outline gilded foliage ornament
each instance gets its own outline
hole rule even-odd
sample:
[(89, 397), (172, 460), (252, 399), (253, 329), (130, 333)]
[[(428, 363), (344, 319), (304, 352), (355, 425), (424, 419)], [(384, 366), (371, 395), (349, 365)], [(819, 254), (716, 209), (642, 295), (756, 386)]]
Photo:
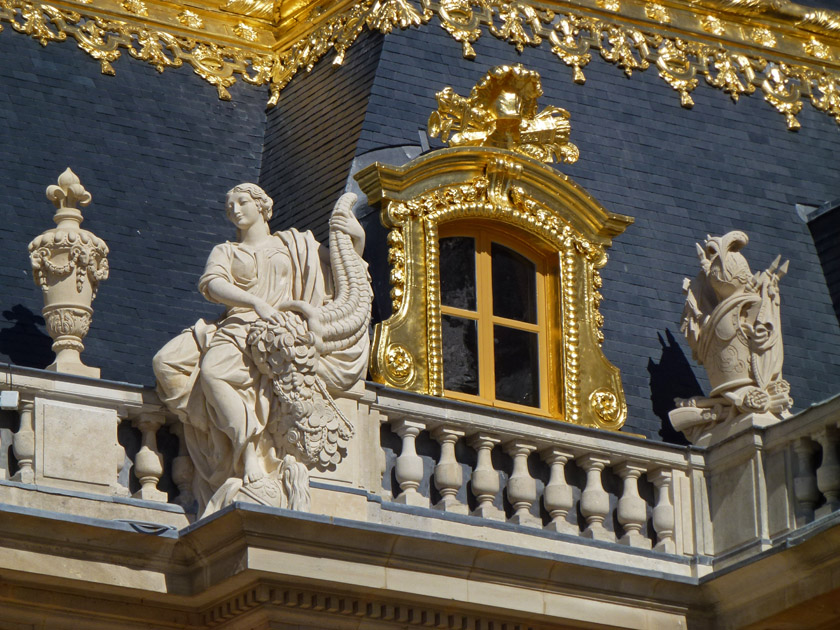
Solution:
[(772, 31), (763, 27), (752, 30), (752, 38), (756, 43), (769, 48), (773, 48), (778, 44), (775, 36)]
[(177, 17), (179, 22), (185, 26), (194, 29), (204, 29), (204, 20), (195, 12), (188, 10), (183, 10)]
[(648, 3), (645, 7), (645, 13), (647, 17), (660, 23), (665, 24), (669, 23), (672, 20), (669, 12), (663, 5), (656, 3)]
[(808, 55), (823, 60), (828, 60), (831, 55), (829, 47), (814, 37), (811, 37), (809, 41), (803, 45), (804, 48)]
[[(256, 22), (247, 23), (242, 19), (283, 20), (272, 4), (263, 0), (230, 0), (218, 9), (227, 21), (220, 25), (216, 14), (175, 9), (156, 0), (124, 0), (124, 20), (107, 19), (98, 14), (84, 15), (58, 7), (19, 0), (0, 0), (0, 21), (46, 45), (72, 37), (84, 51), (100, 62), (103, 74), (114, 74), (113, 64), (124, 50), (160, 70), (189, 63), (197, 74), (216, 87), (221, 99), (230, 99), (228, 89), (239, 78), (251, 84), (270, 86), (269, 107), (277, 103), (280, 92), (300, 70), (308, 71), (324, 56), (334, 50), (334, 63), (341, 65), (348, 49), (366, 28), (384, 33), (427, 25), (433, 18), (461, 45), (464, 57), (472, 59), (477, 55), (473, 45), (485, 31), (523, 51), (548, 41), (552, 52), (573, 71), (573, 80), (582, 85), (593, 50), (630, 76), (655, 64), (661, 78), (679, 93), (682, 106), (693, 106), (691, 95), (701, 77), (736, 100), (766, 83), (763, 68), (784, 62), (792, 69), (787, 77), (798, 84), (799, 93), (820, 111), (831, 112), (812, 96), (825, 82), (814, 78), (825, 72), (836, 82), (839, 72), (821, 65), (838, 58), (836, 39), (840, 29), (840, 12), (811, 9), (783, 0), (693, 0), (691, 9), (640, 0), (595, 0), (596, 11), (580, 7), (556, 12), (533, 0), (360, 0), (332, 13), (314, 6), (296, 28), (299, 33), (276, 49), (267, 45), (274, 35)], [(784, 115), (791, 130), (791, 103), (780, 109), (777, 91), (764, 89), (764, 99)], [(214, 40), (206, 20), (216, 19), (214, 30), (234, 34), (241, 43), (232, 47), (227, 40)], [(770, 17), (789, 27), (784, 31), (752, 20)], [(162, 26), (167, 21), (177, 30), (192, 29), (192, 36), (175, 35)], [(641, 12), (642, 19), (627, 20), (625, 13)], [(155, 23), (141, 17), (154, 7)], [(704, 43), (709, 34), (721, 39), (714, 44)], [(72, 0), (77, 6), (103, 0)], [(768, 52), (781, 55), (776, 60), (764, 58)], [(709, 14), (698, 14), (697, 7), (709, 8)]]
[(145, 3), (141, 0), (124, 0), (122, 3), (122, 7), (131, 14), (143, 17), (148, 16), (148, 9)]
[(574, 164), (580, 153), (576, 146), (568, 141), (570, 130), (570, 115), (565, 109), (549, 106), (538, 112), (537, 100), (543, 93), (538, 74), (519, 65), (494, 67), (475, 86), (468, 97), (462, 97), (448, 87), (437, 94), (438, 109), (429, 116), (428, 129), (430, 137), (439, 137), (451, 146), (484, 146), (506, 148), (544, 162), (561, 161)]
[[(236, 82), (235, 73), (247, 82), (261, 85), (269, 82), (275, 61), (273, 55), (214, 43), (201, 42), (153, 28), (141, 22), (135, 24), (96, 16), (86, 16), (45, 4), (34, 4), (21, 0), (0, 0), (0, 21), (9, 22), (14, 30), (29, 35), (45, 46), (50, 42), (60, 42), (72, 37), (81, 49), (100, 63), (102, 74), (115, 75), (112, 64), (121, 57), (123, 50), (127, 50), (131, 57), (147, 62), (161, 72), (165, 69), (179, 67), (187, 62), (199, 76), (218, 88), (219, 97), (226, 100), (231, 98), (227, 88)], [(173, 15), (173, 21), (199, 29), (201, 18), (193, 12), (185, 11)], [(132, 10), (142, 13), (144, 3), (131, 1)]]
[(718, 18), (712, 15), (707, 15), (702, 18), (701, 22), (701, 26), (704, 31), (719, 36), (723, 35), (726, 29), (725, 28), (722, 21)]

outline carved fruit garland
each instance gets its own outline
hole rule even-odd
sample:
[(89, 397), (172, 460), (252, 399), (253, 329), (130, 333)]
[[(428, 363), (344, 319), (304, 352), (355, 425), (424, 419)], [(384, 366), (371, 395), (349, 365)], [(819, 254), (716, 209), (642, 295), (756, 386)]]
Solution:
[(84, 348), (82, 341), (89, 329), (92, 313), (91, 304), (97, 293), (99, 282), (108, 278), (109, 272), (107, 257), (109, 251), (106, 243), (90, 232), (79, 227), (84, 218), (77, 206), (86, 207), (93, 199), (81, 184), (79, 178), (68, 168), (58, 179), (58, 185), (48, 186), (46, 193), (57, 209), (54, 219), (57, 226), (46, 231), (31, 241), (29, 249), (34, 281), (42, 290), (45, 305), (43, 311), (49, 334), (54, 339), (53, 350), (57, 353), (56, 361), (47, 369), (89, 376), (98, 376), (100, 370), (83, 365), (78, 355)]

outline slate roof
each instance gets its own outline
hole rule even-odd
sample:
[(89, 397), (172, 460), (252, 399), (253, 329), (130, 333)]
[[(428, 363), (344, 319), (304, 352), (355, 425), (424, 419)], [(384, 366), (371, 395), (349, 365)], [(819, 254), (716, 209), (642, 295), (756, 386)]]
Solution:
[[(437, 91), (448, 85), (464, 95), (492, 65), (520, 62), (542, 73), (545, 95), (540, 103), (562, 106), (572, 113), (572, 139), (582, 151), (578, 164), (560, 168), (611, 211), (634, 216), (637, 222), (615, 241), (604, 276), (605, 354), (621, 369), (630, 412), (626, 429), (656, 439), (679, 439), (664, 422), (672, 398), (709, 390), (702, 371), (691, 360), (679, 332), (682, 278), (698, 272), (694, 242), (737, 228), (745, 230), (752, 239), (745, 253), (755, 271), (765, 268), (778, 253), (791, 260), (789, 274), (781, 283), (786, 378), (790, 379), (797, 410), (840, 390), (840, 330), (812, 235), (794, 208), (797, 203), (815, 206), (840, 197), (836, 160), (840, 131), (832, 119), (805, 104), (799, 133), (787, 132), (783, 118), (756, 94), (735, 104), (724, 93), (700, 82), (692, 111), (680, 108), (678, 95), (657, 76), (655, 68), (626, 77), (622, 71), (593, 54), (584, 86), (573, 84), (570, 70), (546, 48), (517, 51), (486, 33), (475, 44), (476, 60), (464, 60), (460, 45), (436, 25), (384, 35), (367, 34), (350, 49), (344, 66), (333, 66), (329, 57), (292, 80), (275, 109), (265, 113), (266, 91), (238, 82), (231, 102), (219, 101), (214, 90), (186, 68), (159, 73), (125, 56), (115, 64), (117, 77), (101, 76), (98, 65), (70, 43), (42, 46), (13, 32), (0, 33), (0, 239), (4, 260), (0, 275), (0, 359), (43, 368), (51, 359), (40, 311), (41, 297), (31, 278), (26, 243), (51, 224), (52, 209), (43, 192), (69, 164), (94, 196), (84, 225), (110, 244), (112, 275), (102, 286), (83, 359), (110, 379), (152, 384), (151, 357), (164, 342), (199, 317), (213, 318), (220, 310), (198, 296), (196, 282), (212, 244), (235, 237), (221, 215), (224, 192), (240, 181), (260, 181), (277, 199), (276, 226), (310, 228), (323, 236), (331, 203), (344, 188), (353, 157), (384, 148), (419, 144)], [(381, 287), (388, 271), (378, 264), (372, 269)]]

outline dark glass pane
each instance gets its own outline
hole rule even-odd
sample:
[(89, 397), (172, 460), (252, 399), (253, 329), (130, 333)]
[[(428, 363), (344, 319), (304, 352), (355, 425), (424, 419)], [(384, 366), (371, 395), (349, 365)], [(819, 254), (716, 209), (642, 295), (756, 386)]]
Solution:
[(441, 295), (441, 304), (472, 311), (476, 310), (475, 241), (470, 237), (448, 237), (439, 239), (439, 264)]
[(441, 318), (444, 385), (445, 389), (474, 395), (478, 395), (478, 360), (477, 325), (476, 321), (443, 314)]
[(497, 243), (492, 243), (491, 249), (492, 269), (493, 315), (536, 324), (536, 267), (533, 262), (516, 252)]
[(498, 400), (535, 407), (539, 407), (539, 367), (537, 334), (494, 324), (495, 378), (495, 395)]

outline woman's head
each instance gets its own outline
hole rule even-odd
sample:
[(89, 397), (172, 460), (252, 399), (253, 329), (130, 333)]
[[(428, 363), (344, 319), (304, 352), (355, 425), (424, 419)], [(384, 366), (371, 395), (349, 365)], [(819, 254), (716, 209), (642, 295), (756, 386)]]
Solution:
[(273, 201), (263, 189), (256, 184), (248, 183), (242, 183), (228, 191), (227, 196), (237, 193), (247, 193), (252, 198), (259, 208), (262, 215), (266, 221), (269, 221), (273, 213)]

